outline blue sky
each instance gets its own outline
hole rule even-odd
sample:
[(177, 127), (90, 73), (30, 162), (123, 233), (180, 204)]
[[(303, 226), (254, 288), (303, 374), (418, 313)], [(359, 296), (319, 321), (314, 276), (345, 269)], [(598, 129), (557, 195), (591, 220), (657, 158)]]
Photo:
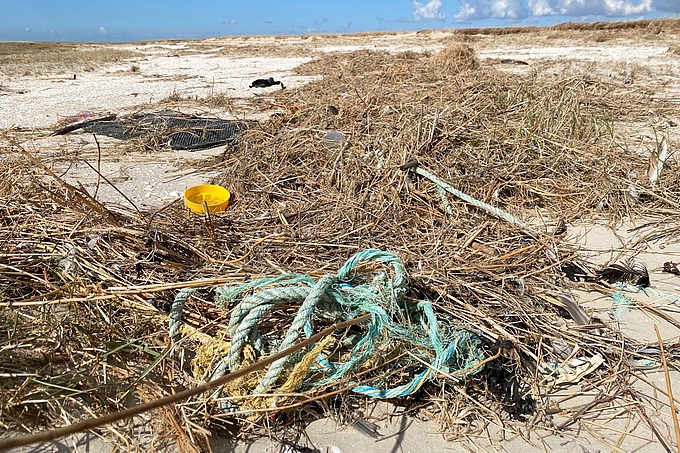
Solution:
[(0, 8), (0, 40), (61, 41), (131, 41), (178, 38), (199, 38), (211, 36), (265, 34), (348, 33), (363, 31), (411, 30), (461, 27), (482, 27), (512, 25), (551, 25), (559, 22), (674, 17), (680, 16), (680, 0), (372, 0), (238, 0), (152, 0), (144, 1), (118, 0), (111, 2), (92, 0), (2, 0)]

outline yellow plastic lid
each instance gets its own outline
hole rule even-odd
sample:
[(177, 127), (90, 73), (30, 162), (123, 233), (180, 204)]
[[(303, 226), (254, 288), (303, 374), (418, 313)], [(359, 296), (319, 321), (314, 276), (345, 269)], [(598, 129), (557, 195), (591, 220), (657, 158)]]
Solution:
[(184, 193), (184, 198), (185, 206), (201, 216), (206, 210), (211, 213), (218, 213), (225, 210), (229, 203), (230, 194), (228, 190), (223, 187), (215, 185), (204, 184), (188, 188)]

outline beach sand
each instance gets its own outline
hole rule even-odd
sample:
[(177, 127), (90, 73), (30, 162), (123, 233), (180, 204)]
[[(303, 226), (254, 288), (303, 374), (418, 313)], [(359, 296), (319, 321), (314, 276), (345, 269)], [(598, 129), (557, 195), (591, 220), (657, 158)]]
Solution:
[[(263, 119), (278, 108), (261, 109), (262, 101), (279, 86), (261, 90), (247, 88), (252, 79), (272, 76), (285, 82), (287, 90), (294, 90), (317, 77), (295, 75), (294, 68), (323, 54), (366, 49), (394, 52), (437, 52), (454, 33), (447, 31), (424, 33), (373, 34), (361, 36), (247, 37), (210, 38), (203, 41), (109, 45), (139, 53), (129, 61), (77, 74), (58, 74), (3, 77), (0, 81), (0, 127), (21, 132), (22, 145), (67, 181), (98, 192), (99, 200), (126, 205), (130, 202), (102, 182), (82, 160), (95, 164), (139, 208), (159, 208), (177, 199), (190, 186), (208, 182), (219, 173), (222, 148), (193, 152), (171, 150), (155, 155), (125, 149), (125, 143), (99, 136), (102, 152), (100, 157), (92, 135), (82, 131), (58, 137), (47, 136), (48, 129), (56, 125), (57, 115), (74, 115), (82, 111), (126, 113), (155, 109), (160, 103), (183, 112), (242, 119)], [(531, 422), (513, 422), (521, 436), (491, 428), (483, 435), (470, 435), (448, 443), (436, 420), (401, 414), (399, 408), (380, 403), (363, 411), (361, 419), (373, 422), (377, 432), (371, 434), (355, 423), (323, 418), (309, 425), (304, 436), (292, 439), (279, 432), (248, 442), (217, 438), (211, 440), (213, 452), (303, 452), (286, 446), (287, 442), (319, 452), (374, 453), (464, 451), (553, 452), (666, 451), (656, 438), (660, 434), (672, 442), (675, 434), (669, 429), (655, 435), (645, 424), (614, 412), (601, 420), (589, 420), (587, 430), (564, 429), (560, 430), (531, 429)], [(571, 37), (547, 39), (538, 32), (534, 35), (498, 36), (479, 34), (469, 40), (482, 65), (493, 65), (499, 70), (551, 78), (571, 74), (630, 80), (631, 91), (643, 86), (653, 98), (680, 99), (680, 59), (668, 50), (677, 42), (673, 33), (650, 42), (625, 38), (596, 42), (586, 33), (580, 42)], [(680, 297), (680, 277), (661, 272), (664, 262), (680, 262), (680, 247), (677, 242), (644, 237), (653, 227), (633, 229), (660, 219), (628, 219), (612, 226), (605, 220), (568, 226), (566, 242), (594, 263), (607, 264), (631, 256), (647, 265), (654, 289)], [(656, 343), (655, 324), (667, 345), (680, 342), (680, 329), (668, 321), (637, 309), (616, 307), (610, 297), (584, 291), (573, 294), (591, 315), (618, 319), (622, 334), (649, 344)], [(143, 451), (151, 440), (143, 429), (151, 414), (138, 418), (139, 445), (122, 446), (112, 427), (101, 436), (87, 434), (17, 451)], [(647, 153), (654, 143), (654, 133), (664, 124), (673, 151), (678, 151), (678, 130), (667, 125), (680, 123), (680, 117), (659, 117), (651, 111), (648, 123), (618, 125), (625, 132), (634, 152)], [(587, 405), (597, 390), (583, 387), (577, 382), (563, 389), (562, 411), (574, 414)], [(640, 391), (665, 399), (666, 378), (659, 369), (638, 371), (650, 384), (636, 383)], [(647, 415), (666, 427), (673, 426), (668, 407), (650, 402)], [(655, 294), (627, 294), (656, 308), (673, 305)], [(212, 108), (190, 102), (191, 98), (209, 99), (219, 93), (229, 100)], [(671, 374), (675, 392), (680, 392), (679, 372), (672, 370)], [(522, 60), (528, 65), (500, 64), (503, 59)], [(553, 423), (557, 426), (570, 420), (556, 413)], [(166, 451), (179, 451), (175, 445), (164, 445)], [(680, 320), (676, 311), (668, 315)]]

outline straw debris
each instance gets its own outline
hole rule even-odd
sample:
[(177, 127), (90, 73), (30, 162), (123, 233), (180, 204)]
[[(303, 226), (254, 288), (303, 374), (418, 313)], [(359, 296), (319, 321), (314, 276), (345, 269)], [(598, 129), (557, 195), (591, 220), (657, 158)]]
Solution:
[[(596, 279), (597, 271), (553, 230), (585, 218), (622, 219), (678, 209), (677, 172), (663, 171), (653, 187), (633, 175), (645, 175), (649, 157), (630, 152), (616, 125), (646, 118), (650, 99), (646, 92), (621, 89), (622, 85), (585, 76), (546, 80), (534, 75), (509, 75), (479, 62), (473, 50), (453, 40), (439, 53), (359, 51), (324, 56), (299, 67), (300, 74), (323, 76), (302, 88), (277, 91), (253, 99), (253, 108), (277, 113), (242, 135), (224, 162), (222, 174), (213, 182), (226, 186), (236, 197), (226, 214), (203, 219), (186, 211), (177, 203), (156, 212), (139, 212), (113, 205), (98, 211), (85, 204), (57, 179), (22, 157), (20, 137), (7, 135), (0, 159), (0, 325), (5, 336), (0, 339), (0, 427), (32, 430), (118, 409), (138, 400), (204, 381), (225, 351), (229, 311), (217, 306), (208, 287), (294, 272), (317, 278), (336, 271), (356, 251), (372, 248), (390, 251), (402, 260), (409, 274), (408, 299), (431, 301), (443, 325), (474, 333), (487, 360), (468, 376), (448, 376), (438, 371), (436, 379), (399, 403), (428, 418), (438, 418), (449, 439), (480, 435), (493, 425), (520, 432), (542, 427), (559, 434), (619, 411), (658, 430), (649, 417), (646, 398), (631, 386), (636, 378), (628, 362), (644, 345), (621, 335), (615, 322), (593, 313), (583, 314), (559, 296), (577, 290), (596, 291), (608, 297), (615, 290)], [(380, 344), (381, 354), (350, 375), (342, 385), (306, 387), (300, 383), (320, 378), (318, 373), (292, 368), (273, 393), (251, 398), (249, 393), (262, 375), (243, 378), (217, 395), (208, 393), (182, 404), (148, 429), (162, 433), (162, 423), (175, 423), (189, 438), (204, 429), (219, 431), (238, 425), (244, 435), (271, 427), (290, 426), (321, 414), (345, 412), (363, 398), (350, 391), (357, 381), (392, 387), (408, 382), (429, 352)], [(499, 208), (531, 225), (539, 233), (532, 235), (461, 200), (441, 194), (436, 185), (405, 167), (414, 160), (464, 193)], [(177, 290), (198, 279), (206, 279), (184, 308), (185, 338), (176, 349), (167, 334), (167, 317)], [(282, 338), (299, 307), (284, 305), (269, 313), (258, 327), (267, 338)], [(592, 398), (584, 405), (571, 407), (561, 371), (573, 359), (582, 360), (572, 379)], [(340, 335), (305, 357), (305, 365), (320, 351), (342, 358)], [(665, 360), (677, 366), (677, 348), (667, 343)], [(242, 366), (258, 359), (251, 349)], [(315, 329), (333, 322), (319, 317)], [(659, 103), (660, 110), (677, 108)]]

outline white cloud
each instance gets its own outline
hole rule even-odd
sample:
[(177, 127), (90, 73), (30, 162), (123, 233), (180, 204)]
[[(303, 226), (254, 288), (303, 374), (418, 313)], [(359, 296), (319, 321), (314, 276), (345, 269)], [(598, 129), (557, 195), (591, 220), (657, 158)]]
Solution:
[(445, 20), (445, 15), (441, 13), (442, 4), (441, 0), (429, 0), (425, 3), (422, 3), (417, 0), (412, 0), (413, 15), (416, 20)]
[(466, 21), (490, 18), (501, 19), (520, 20), (528, 17), (528, 11), (523, 5), (521, 0), (461, 0), (460, 12), (454, 17), (459, 21)]
[(493, 17), (507, 19), (519, 20), (528, 17), (528, 10), (522, 5), (521, 0), (497, 0), (491, 2), (491, 8)]
[(232, 19), (228, 21), (228, 24), (233, 25), (240, 23), (238, 19)]
[[(663, 12), (680, 13), (680, 0), (461, 0), (459, 12), (455, 16), (456, 20), (463, 22), (490, 18), (512, 20), (516, 21), (532, 16), (536, 17), (551, 16), (567, 16), (578, 17), (593, 16), (616, 17), (639, 17), (655, 10)], [(431, 1), (423, 5), (414, 0), (414, 16), (418, 19), (416, 4), (421, 6), (426, 6), (434, 2)]]
[(478, 13), (477, 8), (467, 2), (463, 1), (460, 6), (460, 11), (455, 17), (458, 21), (462, 21), (478, 19), (484, 19), (483, 13)]
[(107, 35), (108, 32), (107, 31), (104, 26), (100, 26), (99, 31), (100, 35)]
[(532, 16), (544, 16), (555, 15), (557, 14), (551, 5), (551, 0), (528, 0), (528, 7), (531, 12)]
[(598, 0), (594, 1), (578, 0), (529, 0), (529, 8), (534, 16), (558, 15), (569, 16), (586, 16), (590, 15), (597, 16), (617, 17), (636, 16), (648, 13), (652, 11), (652, 0), (640, 0), (636, 1), (624, 0)]

